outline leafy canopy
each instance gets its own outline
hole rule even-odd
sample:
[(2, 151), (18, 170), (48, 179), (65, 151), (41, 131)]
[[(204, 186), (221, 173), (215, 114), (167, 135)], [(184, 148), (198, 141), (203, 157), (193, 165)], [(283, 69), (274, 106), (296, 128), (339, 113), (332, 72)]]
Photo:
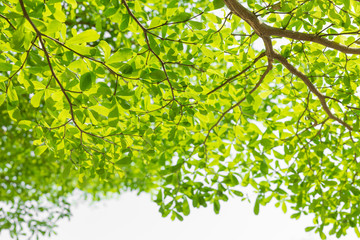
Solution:
[(350, 227), (360, 236), (358, 228), (360, 210), (359, 149), (360, 101), (359, 97), (360, 53), (360, 2), (353, 0), (176, 0), (172, 1), (146, 0), (78, 0), (5, 0), (0, 2), (0, 161), (0, 228), (16, 236), (23, 234), (51, 234), (58, 218), (70, 216), (68, 197), (76, 188), (97, 200), (108, 194), (131, 190), (154, 193), (162, 215), (180, 219), (190, 213), (190, 205), (197, 207), (211, 205), (218, 214), (221, 203), (234, 195), (245, 201), (243, 190), (247, 187), (257, 193), (253, 211), (258, 214), (261, 206), (272, 201), (285, 212), (289, 206), (296, 212), (290, 217), (297, 218), (304, 214), (314, 213), (314, 224), (305, 230), (318, 232), (323, 239), (328, 234), (342, 237)]

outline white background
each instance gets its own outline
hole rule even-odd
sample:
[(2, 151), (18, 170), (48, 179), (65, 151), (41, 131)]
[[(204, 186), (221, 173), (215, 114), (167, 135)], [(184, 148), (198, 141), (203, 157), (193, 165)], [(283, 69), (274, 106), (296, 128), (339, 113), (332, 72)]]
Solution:
[[(284, 214), (280, 208), (275, 208), (272, 202), (265, 207), (261, 206), (259, 215), (255, 216), (253, 212), (253, 204), (231, 197), (228, 202), (221, 204), (220, 214), (216, 215), (210, 205), (206, 208), (196, 209), (191, 209), (191, 213), (181, 222), (177, 220), (171, 221), (169, 217), (162, 218), (155, 203), (150, 200), (150, 196), (145, 194), (138, 196), (134, 193), (125, 193), (117, 199), (102, 201), (91, 205), (87, 204), (81, 204), (73, 207), (73, 215), (70, 221), (66, 220), (59, 221), (58, 235), (46, 239), (51, 240), (147, 240), (179, 240), (192, 239), (217, 240), (221, 239), (262, 240), (320, 240), (319, 236), (312, 232), (307, 234), (303, 228), (313, 225), (311, 216), (303, 216), (298, 220), (290, 219), (290, 213)], [(350, 228), (346, 237), (341, 238), (341, 240), (354, 240), (358, 238)], [(0, 238), (2, 240), (11, 239), (3, 234)], [(327, 239), (336, 239), (334, 236)]]

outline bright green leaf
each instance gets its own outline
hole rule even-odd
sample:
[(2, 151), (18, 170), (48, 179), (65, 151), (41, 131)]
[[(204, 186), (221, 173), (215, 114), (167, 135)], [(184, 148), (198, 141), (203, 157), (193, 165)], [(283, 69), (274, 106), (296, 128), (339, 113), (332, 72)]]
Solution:
[(100, 36), (95, 30), (91, 29), (90, 30), (86, 30), (78, 34), (71, 38), (66, 41), (67, 44), (79, 44), (84, 43), (97, 41), (98, 40)]

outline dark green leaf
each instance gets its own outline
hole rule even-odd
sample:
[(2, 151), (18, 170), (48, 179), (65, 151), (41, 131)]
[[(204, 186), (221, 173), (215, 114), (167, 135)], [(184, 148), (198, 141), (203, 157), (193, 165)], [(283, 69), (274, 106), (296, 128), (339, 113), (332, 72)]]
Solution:
[(86, 72), (85, 74), (81, 75), (80, 80), (80, 88), (82, 91), (86, 91), (90, 89), (91, 88), (93, 83), (94, 83), (96, 77), (94, 73), (90, 72)]

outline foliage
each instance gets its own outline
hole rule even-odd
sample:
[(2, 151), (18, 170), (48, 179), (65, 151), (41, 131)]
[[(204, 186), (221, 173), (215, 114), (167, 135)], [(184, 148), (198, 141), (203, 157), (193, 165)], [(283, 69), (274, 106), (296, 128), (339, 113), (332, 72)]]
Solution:
[[(295, 212), (293, 219), (313, 212), (315, 224), (305, 230), (318, 232), (323, 239), (328, 234), (345, 235), (348, 228), (354, 228), (358, 234), (360, 207), (359, 192), (359, 116), (360, 112), (359, 77), (360, 2), (353, 0), (241, 0), (176, 0), (172, 1), (146, 0), (65, 0), (5, 0), (0, 2), (0, 110), (1, 114), (0, 163), (0, 229), (10, 231), (14, 236), (51, 233), (57, 219), (70, 215), (67, 198), (76, 188), (97, 198), (110, 193), (134, 190), (154, 193), (162, 215), (180, 219), (190, 213), (190, 205), (197, 207), (211, 205), (218, 214), (220, 203), (235, 195), (244, 200), (243, 188), (248, 187), (257, 193), (253, 211), (258, 214), (261, 206), (273, 201), (285, 211), (290, 206)], [(35, 217), (39, 211), (49, 215), (44, 219)]]

